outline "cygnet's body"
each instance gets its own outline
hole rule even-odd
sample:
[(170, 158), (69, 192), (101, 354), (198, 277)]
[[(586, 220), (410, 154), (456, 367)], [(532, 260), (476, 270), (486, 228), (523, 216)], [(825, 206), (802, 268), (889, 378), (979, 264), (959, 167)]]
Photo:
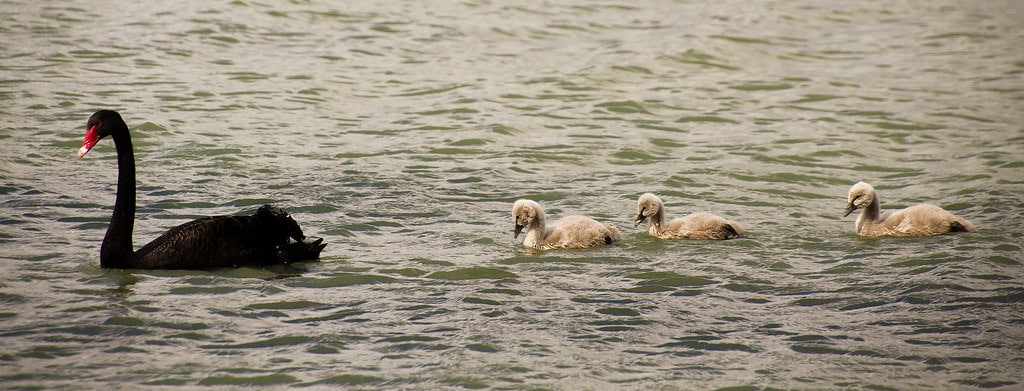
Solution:
[(523, 244), (526, 247), (544, 250), (562, 248), (581, 248), (592, 247), (611, 243), (621, 239), (620, 231), (615, 227), (608, 224), (601, 223), (588, 217), (577, 215), (565, 216), (549, 224), (545, 223), (545, 215), (540, 205), (536, 201), (522, 199), (513, 203), (512, 216), (515, 225), (514, 238), (518, 237), (525, 229)]
[(873, 237), (886, 236), (923, 236), (941, 234), (952, 232), (967, 232), (975, 230), (975, 226), (967, 220), (957, 216), (937, 206), (929, 204), (922, 204), (891, 212), (883, 215), (880, 208), (880, 200), (872, 186), (864, 182), (859, 182), (851, 187), (848, 197), (848, 201), (843, 218), (857, 209), (864, 208), (857, 220), (855, 226), (856, 233), (861, 236)]
[(635, 226), (641, 224), (645, 219), (650, 218), (648, 234), (663, 239), (712, 239), (721, 240), (735, 238), (743, 235), (743, 228), (736, 223), (707, 212), (698, 212), (674, 219), (666, 223), (666, 213), (661, 198), (651, 193), (645, 193), (639, 199), (637, 205), (637, 214)]

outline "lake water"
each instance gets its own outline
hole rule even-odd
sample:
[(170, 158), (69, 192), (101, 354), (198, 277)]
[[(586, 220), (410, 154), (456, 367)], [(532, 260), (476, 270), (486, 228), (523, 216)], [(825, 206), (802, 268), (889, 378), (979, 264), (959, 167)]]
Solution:
[[(340, 2), (323, 1), (143, 2), (15, 0), (0, 8), (0, 211), (0, 389), (338, 388), (405, 389), (1020, 389), (1024, 384), (1024, 1), (847, 2), (843, 1), (448, 1)], [(139, 182), (136, 248), (183, 221), (206, 215), (248, 214), (269, 201), (289, 211), (309, 235), (329, 242), (320, 262), (275, 267), (198, 271), (105, 270), (98, 267), (99, 248), (113, 203), (116, 172), (113, 143), (105, 139), (85, 159), (76, 158), (88, 115), (99, 109), (119, 110), (134, 133)], [(854, 216), (841, 218), (849, 186), (862, 179), (875, 185), (887, 210), (929, 201), (965, 217), (980, 227), (975, 233), (919, 238), (864, 239), (853, 234)], [(511, 204), (520, 197), (538, 200), (551, 217), (580, 212), (620, 227), (625, 237), (616, 245), (585, 250), (527, 251), (512, 238)], [(705, 210), (742, 223), (748, 236), (731, 241), (658, 241), (632, 225), (636, 199), (646, 191), (663, 197), (670, 217)]]

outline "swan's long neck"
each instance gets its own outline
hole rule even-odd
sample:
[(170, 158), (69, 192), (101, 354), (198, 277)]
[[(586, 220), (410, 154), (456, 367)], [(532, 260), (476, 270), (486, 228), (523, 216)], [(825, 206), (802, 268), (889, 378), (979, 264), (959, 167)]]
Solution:
[(523, 244), (528, 247), (539, 248), (544, 239), (545, 229), (545, 217), (542, 211), (539, 211), (535, 217), (526, 228), (527, 231), (525, 235)]
[(859, 232), (868, 225), (877, 223), (881, 215), (880, 208), (880, 201), (877, 195), (872, 196), (872, 202), (863, 208), (863, 210), (858, 218), (856, 223), (857, 231)]
[(111, 219), (101, 247), (100, 259), (102, 267), (111, 268), (129, 268), (134, 257), (134, 252), (132, 246), (132, 237), (136, 204), (136, 181), (133, 148), (130, 135), (126, 129), (122, 132), (115, 132), (112, 136), (117, 153), (118, 169), (118, 177), (116, 199)]
[(659, 210), (654, 214), (649, 217), (650, 221), (649, 233), (656, 235), (660, 234), (665, 222), (665, 209), (663, 205), (659, 203), (657, 206)]

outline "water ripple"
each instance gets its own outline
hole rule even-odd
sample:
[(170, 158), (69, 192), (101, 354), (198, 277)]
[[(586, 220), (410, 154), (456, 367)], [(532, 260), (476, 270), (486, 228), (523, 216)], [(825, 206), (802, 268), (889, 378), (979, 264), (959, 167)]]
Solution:
[[(196, 387), (509, 388), (889, 389), (1018, 387), (1021, 316), (1021, 192), (1021, 69), (1019, 14), (1002, 3), (869, 4), (812, 2), (684, 4), (662, 7), (641, 3), (492, 4), (488, 2), (355, 4), (285, 3), (50, 4), (6, 3), (0, 59), (0, 100), (11, 131), (0, 133), (0, 239), (5, 279), (0, 288), (4, 388)], [(248, 213), (263, 203), (278, 203), (300, 221), (306, 234), (329, 243), (320, 262), (207, 271), (120, 271), (99, 269), (97, 256), (115, 194), (115, 151), (107, 139), (84, 159), (74, 158), (89, 114), (100, 107), (121, 110), (132, 130), (138, 175), (137, 245), (198, 216)], [(878, 185), (885, 210), (929, 201), (968, 217), (981, 228), (976, 233), (923, 238), (866, 239), (853, 234), (854, 217), (840, 218), (849, 186), (860, 179)], [(611, 246), (577, 251), (529, 252), (511, 237), (510, 203), (525, 196), (543, 202), (549, 215), (587, 214), (620, 227), (625, 240)], [(745, 238), (721, 242), (659, 241), (633, 225), (637, 196), (650, 190), (663, 196), (672, 216), (705, 210), (740, 221), (747, 230)]]

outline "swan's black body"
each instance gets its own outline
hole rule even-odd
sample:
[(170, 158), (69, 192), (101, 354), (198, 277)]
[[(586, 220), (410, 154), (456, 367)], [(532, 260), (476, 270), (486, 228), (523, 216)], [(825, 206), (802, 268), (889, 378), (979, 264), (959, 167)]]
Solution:
[[(202, 218), (175, 227), (136, 251), (132, 250), (132, 235), (134, 223), (136, 194), (134, 154), (128, 127), (117, 112), (102, 109), (88, 119), (86, 135), (78, 154), (81, 158), (103, 137), (109, 136), (114, 140), (118, 159), (118, 176), (117, 193), (112, 217), (101, 247), (100, 264), (105, 268), (140, 269), (199, 269), (297, 262), (317, 259), (324, 246), (322, 239), (309, 243), (303, 242), (304, 236), (299, 226), (288, 214), (273, 206), (265, 205), (252, 216), (221, 216)], [(289, 238), (296, 241), (289, 244)]]

